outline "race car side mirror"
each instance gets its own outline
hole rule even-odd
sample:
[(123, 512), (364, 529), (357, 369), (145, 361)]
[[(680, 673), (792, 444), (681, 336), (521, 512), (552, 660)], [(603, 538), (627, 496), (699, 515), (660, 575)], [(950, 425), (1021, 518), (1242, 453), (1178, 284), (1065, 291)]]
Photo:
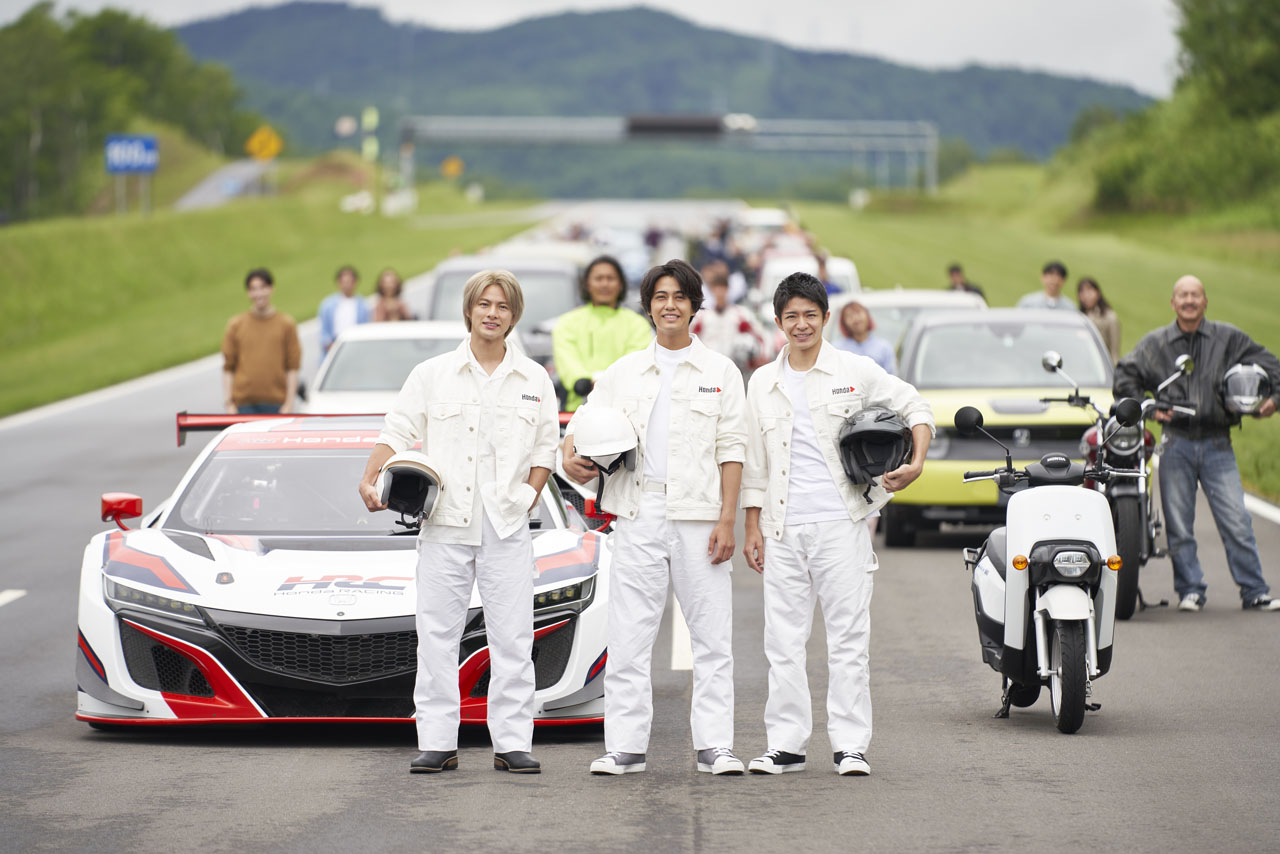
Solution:
[(141, 517), (143, 509), (142, 497), (128, 493), (113, 492), (102, 494), (101, 499), (101, 518), (102, 522), (113, 521), (123, 530), (129, 530), (121, 520)]
[(971, 406), (965, 406), (958, 410), (954, 417), (954, 425), (956, 430), (960, 435), (968, 437), (975, 436), (983, 424), (984, 420), (981, 411)]

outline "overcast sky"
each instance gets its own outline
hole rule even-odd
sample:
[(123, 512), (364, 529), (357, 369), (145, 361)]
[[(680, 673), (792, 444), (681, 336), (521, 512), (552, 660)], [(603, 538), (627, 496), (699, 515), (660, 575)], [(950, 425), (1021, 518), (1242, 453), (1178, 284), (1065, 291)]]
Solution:
[[(934, 68), (951, 68), (971, 63), (1045, 71), (1127, 84), (1149, 95), (1162, 96), (1169, 94), (1176, 76), (1177, 22), (1172, 0), (904, 0), (718, 0), (534, 0), (364, 0), (353, 5), (379, 6), (390, 19), (449, 29), (489, 29), (519, 20), (569, 10), (585, 11), (641, 5), (665, 9), (705, 26), (772, 38), (797, 47), (873, 55), (904, 64)], [(57, 8), (95, 11), (105, 6), (128, 9), (167, 26), (273, 2), (250, 3), (245, 0), (59, 0)], [(31, 5), (33, 0), (0, 0), (0, 22), (7, 23)]]

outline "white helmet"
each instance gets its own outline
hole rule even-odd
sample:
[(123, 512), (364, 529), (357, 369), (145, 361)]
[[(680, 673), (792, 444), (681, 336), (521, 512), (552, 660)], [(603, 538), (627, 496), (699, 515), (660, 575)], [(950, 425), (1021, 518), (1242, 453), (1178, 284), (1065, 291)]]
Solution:
[(638, 440), (635, 430), (627, 416), (619, 410), (611, 407), (586, 404), (574, 419), (574, 450), (577, 455), (591, 460), (606, 475), (611, 475), (624, 466), (628, 470), (634, 470)]
[(1270, 378), (1263, 368), (1255, 364), (1235, 364), (1228, 369), (1224, 376), (1223, 396), (1226, 409), (1238, 415), (1248, 415), (1255, 414), (1263, 403), (1272, 395), (1272, 386)]
[(439, 492), (444, 488), (439, 466), (422, 452), (410, 450), (395, 454), (384, 464), (380, 476), (380, 500), (391, 509), (420, 522), (429, 519), (435, 507)]

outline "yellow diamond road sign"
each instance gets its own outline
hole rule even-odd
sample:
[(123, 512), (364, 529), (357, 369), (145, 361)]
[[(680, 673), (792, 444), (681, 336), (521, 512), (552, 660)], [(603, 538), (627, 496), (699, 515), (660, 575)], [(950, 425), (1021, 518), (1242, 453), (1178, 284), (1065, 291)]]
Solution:
[(440, 167), (440, 172), (443, 178), (453, 179), (462, 175), (465, 169), (465, 165), (463, 160), (456, 156), (451, 156), (443, 160)]
[(253, 158), (264, 161), (273, 159), (280, 153), (283, 147), (283, 140), (270, 126), (264, 125), (256, 130), (245, 143), (245, 151)]

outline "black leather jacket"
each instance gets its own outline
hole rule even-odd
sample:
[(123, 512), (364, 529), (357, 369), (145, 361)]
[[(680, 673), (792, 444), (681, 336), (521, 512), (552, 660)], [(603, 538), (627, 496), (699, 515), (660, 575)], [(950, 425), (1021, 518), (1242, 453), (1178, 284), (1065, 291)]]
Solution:
[(1161, 399), (1194, 407), (1198, 414), (1193, 417), (1175, 413), (1174, 420), (1166, 427), (1177, 434), (1197, 438), (1214, 435), (1225, 435), (1230, 427), (1240, 423), (1240, 417), (1226, 409), (1223, 400), (1223, 381), (1226, 370), (1236, 363), (1252, 363), (1260, 366), (1270, 375), (1275, 402), (1280, 406), (1280, 360), (1242, 331), (1231, 324), (1203, 319), (1196, 332), (1184, 333), (1175, 322), (1146, 334), (1129, 354), (1123, 357), (1116, 367), (1113, 391), (1116, 397), (1126, 396), (1140, 399), (1176, 371), (1175, 360), (1179, 355), (1190, 354), (1195, 363), (1192, 374), (1179, 379), (1164, 391)]

